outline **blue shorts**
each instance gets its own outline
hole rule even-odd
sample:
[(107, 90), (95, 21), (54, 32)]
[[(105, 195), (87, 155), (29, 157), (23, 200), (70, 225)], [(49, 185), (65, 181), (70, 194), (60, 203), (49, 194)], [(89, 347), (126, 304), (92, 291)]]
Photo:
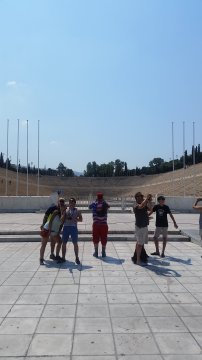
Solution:
[(71, 237), (72, 243), (77, 243), (78, 239), (78, 230), (76, 226), (64, 226), (63, 229), (62, 237), (62, 241), (63, 243), (67, 243), (69, 239), (69, 237)]

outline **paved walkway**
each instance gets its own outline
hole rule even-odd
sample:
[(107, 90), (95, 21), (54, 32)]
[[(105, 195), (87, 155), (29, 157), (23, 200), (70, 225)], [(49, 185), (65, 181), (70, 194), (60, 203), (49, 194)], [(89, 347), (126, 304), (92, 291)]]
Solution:
[[(167, 246), (165, 259), (150, 257), (148, 266), (135, 266), (130, 259), (134, 249), (134, 242), (109, 242), (107, 248), (107, 257), (96, 259), (91, 256), (93, 251), (91, 242), (80, 242), (81, 267), (75, 266), (72, 244), (68, 244), (67, 263), (59, 265), (49, 259), (49, 245), (46, 250), (46, 266), (39, 266), (39, 243), (0, 243), (0, 359), (9, 360), (144, 360), (202, 360), (202, 249), (196, 244), (189, 242), (170, 242)], [(12, 220), (9, 214), (0, 214), (0, 226), (8, 229), (19, 224), (19, 229), (23, 227), (23, 218), (27, 226), (38, 229), (43, 214), (14, 214)], [(197, 231), (198, 216), (190, 215), (189, 220), (183, 214), (175, 215), (178, 222), (184, 222), (184, 229), (189, 226), (189, 230)], [(151, 241), (147, 246), (148, 254), (155, 249)]]

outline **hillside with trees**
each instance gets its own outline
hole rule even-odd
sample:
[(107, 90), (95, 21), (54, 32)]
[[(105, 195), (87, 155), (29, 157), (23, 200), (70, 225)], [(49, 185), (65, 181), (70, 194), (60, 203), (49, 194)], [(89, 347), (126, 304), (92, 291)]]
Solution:
[(174, 159), (174, 165), (172, 160), (166, 161), (160, 157), (155, 158), (149, 162), (148, 166), (143, 166), (142, 168), (136, 167), (133, 169), (128, 169), (127, 163), (119, 159), (110, 162), (106, 164), (104, 163), (99, 165), (94, 161), (88, 163), (84, 172), (84, 176), (89, 177), (100, 177), (123, 176), (128, 176), (151, 175), (160, 174), (172, 171), (173, 169), (173, 164), (176, 170), (185, 167), (195, 164), (202, 163), (202, 153), (200, 150), (200, 143), (197, 147), (192, 147), (192, 152), (188, 156), (187, 149), (184, 154), (180, 159)]
[[(172, 171), (174, 166), (175, 170), (195, 164), (202, 163), (202, 153), (200, 149), (200, 144), (194, 148), (192, 145), (192, 150), (190, 154), (186, 150), (183, 156), (178, 159), (174, 159), (174, 165), (172, 160), (166, 161), (160, 157), (156, 157), (149, 162), (148, 166), (143, 166), (142, 168), (136, 167), (132, 169), (129, 169), (126, 162), (119, 159), (105, 163), (99, 165), (94, 161), (88, 163), (84, 172), (84, 177), (113, 177), (128, 176), (151, 175), (160, 174)], [(56, 169), (48, 168), (39, 168), (39, 174), (42, 176), (52, 176), (67, 177), (71, 177), (75, 176), (74, 171), (65, 166), (61, 161)], [(10, 159), (4, 159), (3, 153), (1, 151), (0, 156), (0, 168), (6, 168), (9, 170), (16, 172), (17, 170), (17, 166), (14, 164), (12, 164)], [(18, 167), (18, 171), (20, 173), (38, 174), (38, 169), (34, 166), (32, 164), (28, 164), (28, 168), (19, 164)]]

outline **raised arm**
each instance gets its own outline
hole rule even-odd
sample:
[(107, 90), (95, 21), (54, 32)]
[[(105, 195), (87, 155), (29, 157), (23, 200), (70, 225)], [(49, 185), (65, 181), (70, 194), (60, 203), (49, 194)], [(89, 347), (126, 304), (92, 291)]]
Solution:
[(78, 222), (82, 222), (83, 220), (83, 219), (82, 215), (80, 211), (78, 211), (77, 216), (77, 220)]
[(151, 215), (154, 211), (153, 212), (153, 207), (152, 209), (148, 211), (148, 216), (152, 216)]
[(202, 201), (202, 198), (197, 198), (194, 204), (193, 203), (193, 208), (197, 210), (201, 210), (200, 211), (202, 210), (202, 206), (197, 204), (199, 203), (198, 202)]
[(141, 202), (143, 203), (137, 204), (138, 208), (142, 209), (143, 208), (149, 204), (151, 203), (151, 197), (152, 199), (151, 194), (148, 194), (144, 200)]

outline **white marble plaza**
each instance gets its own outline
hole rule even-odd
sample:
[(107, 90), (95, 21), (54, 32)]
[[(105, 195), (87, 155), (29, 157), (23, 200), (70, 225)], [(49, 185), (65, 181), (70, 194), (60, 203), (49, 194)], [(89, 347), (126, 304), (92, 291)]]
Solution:
[[(93, 249), (91, 241), (83, 241), (79, 243), (82, 266), (75, 265), (72, 244), (68, 244), (67, 261), (63, 266), (49, 259), (50, 249), (49, 243), (46, 252), (46, 266), (39, 266), (39, 242), (17, 242), (9, 242), (8, 235), (1, 235), (0, 252), (0, 360), (150, 360), (202, 360), (202, 250), (199, 245), (184, 240), (168, 242), (165, 259), (150, 256), (148, 266), (137, 266), (131, 262), (135, 241), (109, 241), (107, 248), (107, 257), (95, 259), (92, 255)], [(0, 214), (0, 233), (37, 233), (44, 214)], [(134, 214), (109, 214), (109, 226), (112, 231), (134, 231)], [(175, 214), (178, 225), (183, 232), (192, 234), (198, 242), (198, 214)], [(87, 231), (91, 229), (92, 219), (90, 214), (84, 214), (84, 220), (78, 229)], [(155, 249), (151, 240), (146, 247), (149, 254)], [(154, 231), (154, 219), (151, 219), (149, 230)], [(173, 224), (169, 223), (169, 230), (174, 231)]]
[[(92, 244), (88, 242), (80, 242), (81, 267), (75, 266), (72, 245), (68, 245), (67, 263), (60, 265), (49, 259), (49, 244), (47, 249), (45, 266), (39, 266), (39, 243), (0, 243), (0, 359), (15, 360), (126, 360), (202, 360), (202, 251), (199, 246), (190, 242), (172, 242), (168, 244), (165, 259), (150, 257), (148, 266), (136, 266), (130, 260), (134, 247), (134, 242), (108, 242), (106, 259), (92, 257)], [(151, 241), (147, 247), (148, 252), (155, 250)]]

